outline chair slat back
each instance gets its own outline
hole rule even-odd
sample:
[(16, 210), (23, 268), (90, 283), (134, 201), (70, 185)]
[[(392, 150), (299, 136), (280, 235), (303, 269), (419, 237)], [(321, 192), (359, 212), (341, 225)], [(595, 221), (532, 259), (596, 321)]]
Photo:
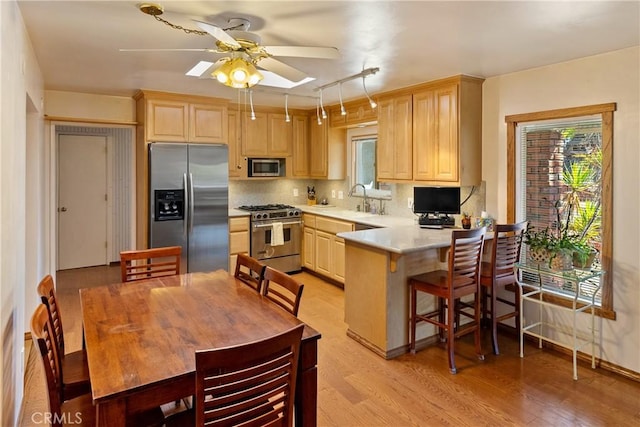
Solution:
[(140, 250), (124, 251), (120, 252), (121, 278), (122, 282), (127, 282), (141, 280), (158, 277), (176, 275), (180, 274), (181, 246), (172, 246)]
[(246, 254), (238, 254), (234, 276), (246, 284), (255, 289), (258, 293), (262, 292), (263, 277), (266, 266), (258, 260)]
[(265, 296), (278, 305), (296, 316), (297, 316), (304, 285), (289, 275), (285, 273), (267, 266), (264, 275), (263, 292)]
[(39, 282), (37, 289), (38, 294), (46, 308), (50, 317), (50, 321), (54, 331), (54, 338), (61, 357), (65, 354), (64, 336), (60, 310), (57, 301), (53, 279), (51, 275), (47, 275)]
[(449, 276), (450, 283), (459, 282), (479, 283), (480, 269), (480, 263), (484, 242), (485, 228), (468, 230), (456, 230), (452, 231), (451, 251), (449, 258)]
[(293, 426), (293, 399), (295, 390), (300, 343), (304, 326), (301, 324), (291, 330), (264, 340), (233, 347), (196, 351), (196, 393), (195, 397), (196, 425), (201, 426), (245, 425), (258, 426), (274, 425)]
[[(60, 369), (60, 365), (58, 349), (54, 337), (55, 333), (51, 324), (47, 308), (44, 304), (40, 304), (36, 309), (31, 319), (31, 331), (34, 342), (34, 346), (38, 349), (43, 362), (43, 366), (47, 383), (50, 409), (51, 413), (58, 416), (60, 419), (62, 401), (62, 375)], [(60, 425), (60, 420), (56, 420), (54, 415), (54, 425)]]
[(516, 224), (499, 224), (495, 226), (495, 234), (491, 257), (492, 273), (494, 280), (502, 278), (512, 280), (514, 273), (513, 268), (515, 263), (519, 260), (524, 233), (528, 222), (524, 221)]

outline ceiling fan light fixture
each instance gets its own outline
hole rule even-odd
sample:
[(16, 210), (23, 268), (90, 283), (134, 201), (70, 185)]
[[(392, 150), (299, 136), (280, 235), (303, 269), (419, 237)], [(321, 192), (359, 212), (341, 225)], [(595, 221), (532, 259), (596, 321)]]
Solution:
[(252, 63), (240, 57), (235, 57), (237, 58), (229, 59), (211, 74), (221, 83), (227, 86), (235, 88), (248, 88), (257, 84), (263, 79), (262, 75)]

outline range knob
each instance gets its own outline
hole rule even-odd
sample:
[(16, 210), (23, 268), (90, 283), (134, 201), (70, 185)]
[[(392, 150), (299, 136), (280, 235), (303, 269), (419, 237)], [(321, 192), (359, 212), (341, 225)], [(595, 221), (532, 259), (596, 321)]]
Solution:
[(298, 210), (294, 211), (294, 216), (299, 216), (300, 215), (300, 211), (296, 211)]

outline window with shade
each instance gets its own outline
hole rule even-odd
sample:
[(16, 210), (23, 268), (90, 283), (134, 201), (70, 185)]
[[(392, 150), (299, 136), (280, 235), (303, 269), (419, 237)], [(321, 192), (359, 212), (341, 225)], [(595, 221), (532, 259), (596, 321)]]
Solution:
[[(611, 162), (613, 134), (613, 113), (616, 104), (602, 104), (594, 106), (532, 113), (506, 117), (508, 128), (507, 134), (509, 159), (508, 164), (508, 217), (510, 222), (526, 220), (536, 229), (565, 230), (587, 245), (596, 249), (595, 261), (591, 268), (606, 270), (601, 289), (596, 294), (596, 302), (600, 308), (599, 315), (614, 319), (611, 272), (612, 264)], [(527, 247), (523, 245), (523, 256), (526, 257)], [(593, 282), (593, 290), (597, 288), (598, 283)]]

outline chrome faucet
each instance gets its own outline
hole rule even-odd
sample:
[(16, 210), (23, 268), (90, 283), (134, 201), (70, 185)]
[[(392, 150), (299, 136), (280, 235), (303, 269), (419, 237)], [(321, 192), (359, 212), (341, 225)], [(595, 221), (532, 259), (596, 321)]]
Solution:
[(363, 191), (363, 211), (366, 212), (370, 212), (370, 204), (368, 200), (366, 192), (366, 188), (363, 184), (357, 183), (350, 189), (350, 190), (348, 194), (349, 197), (353, 197), (353, 195), (355, 190), (358, 186), (362, 187)]

